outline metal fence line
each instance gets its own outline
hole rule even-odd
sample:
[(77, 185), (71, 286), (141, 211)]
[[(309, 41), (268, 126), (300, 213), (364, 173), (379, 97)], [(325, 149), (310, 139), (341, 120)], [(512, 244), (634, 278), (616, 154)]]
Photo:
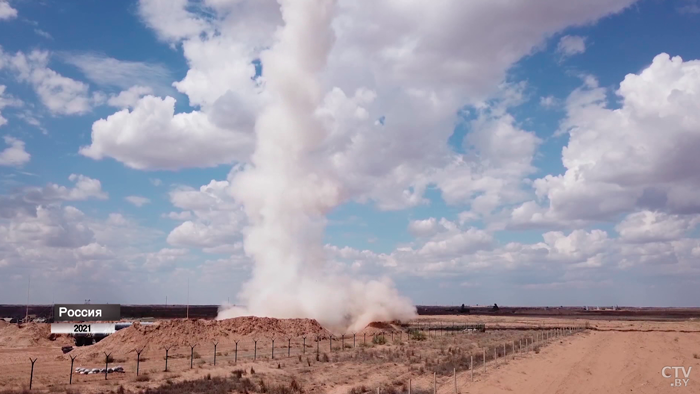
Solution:
[[(276, 356), (274, 352), (275, 339), (271, 338), (262, 341), (258, 339), (252, 340), (253, 348), (252, 355), (245, 341), (235, 341), (235, 347), (227, 346), (216, 341), (208, 344), (213, 345), (213, 352), (207, 351), (205, 355), (197, 354), (197, 365), (216, 365), (217, 360), (232, 362), (234, 366), (240, 361), (259, 361), (263, 362), (275, 360), (282, 361), (297, 358), (303, 363), (302, 357), (307, 355), (306, 348), (313, 347), (313, 344), (306, 345), (306, 336), (295, 338), (294, 344), (291, 337), (287, 337), (287, 343), (281, 349), (287, 348), (286, 356), (284, 351)], [(585, 327), (572, 326), (570, 327), (556, 327), (533, 336), (526, 336), (519, 340), (520, 346), (516, 348), (516, 344), (512, 343), (512, 355), (514, 359), (518, 355), (537, 349), (534, 345), (547, 344), (565, 335), (570, 335), (585, 330)], [(164, 352), (165, 372), (172, 372), (183, 371), (194, 367), (195, 354), (194, 348), (199, 344), (189, 344), (180, 346), (169, 346), (158, 349)], [(130, 365), (135, 362), (134, 368), (129, 368), (128, 374), (135, 372), (138, 376), (140, 364), (144, 362), (141, 355), (145, 349), (123, 355), (117, 355), (118, 359), (111, 359), (111, 353), (103, 352), (105, 359), (104, 375), (106, 380), (109, 373), (109, 364), (125, 363)], [(345, 347), (344, 335), (340, 338), (341, 347), (333, 347), (333, 336), (329, 336), (329, 346), (327, 352), (320, 352), (319, 348), (322, 337), (313, 338), (317, 348), (316, 356), (323, 353), (325, 358), (330, 354), (353, 354), (364, 351), (365, 341), (357, 347), (354, 339), (352, 347)], [(478, 349), (481, 351), (483, 372), (487, 372), (487, 364), (491, 361), (497, 362), (499, 357), (505, 360), (508, 355), (506, 342)], [(469, 367), (463, 371), (454, 370), (454, 382), (456, 387), (458, 373), (470, 371), (470, 381), (474, 380), (474, 372), (479, 368), (474, 363), (473, 350), (470, 354)], [(410, 345), (411, 342), (429, 340), (430, 336), (426, 335), (424, 330), (418, 330), (424, 334), (421, 340), (410, 337), (420, 335), (410, 331), (406, 335), (406, 342), (398, 338), (398, 343)], [(69, 355), (71, 368), (67, 378), (68, 384), (80, 384), (73, 376), (75, 360), (81, 361), (79, 356)], [(384, 331), (372, 334), (372, 344), (384, 344), (387, 338)], [(271, 351), (267, 356), (258, 354), (258, 341), (263, 347), (268, 340)], [(38, 359), (32, 360), (29, 381), (30, 391), (34, 376), (34, 365)], [(151, 349), (148, 355), (158, 357), (155, 349)], [(465, 330), (451, 330), (453, 335)], [(435, 326), (428, 326), (428, 330), (436, 330)], [(437, 380), (437, 375), (434, 371), (433, 381)], [(487, 354), (494, 357), (489, 361)], [(190, 352), (186, 352), (186, 347), (190, 347)], [(98, 362), (93, 356), (93, 364)], [(414, 382), (421, 381), (419, 376)], [(503, 353), (498, 352), (502, 346)], [(303, 339), (299, 347), (299, 339)], [(433, 390), (437, 390), (437, 386), (433, 386)], [(227, 349), (233, 349), (233, 354)], [(170, 369), (167, 363), (170, 359)], [(432, 337), (435, 341), (439, 337)], [(122, 356), (129, 356), (125, 360)]]

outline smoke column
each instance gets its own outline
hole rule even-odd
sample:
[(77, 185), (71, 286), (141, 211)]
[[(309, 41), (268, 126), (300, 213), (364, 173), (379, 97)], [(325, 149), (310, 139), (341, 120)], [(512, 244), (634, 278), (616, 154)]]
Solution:
[(234, 198), (244, 204), (250, 225), (245, 231), (245, 251), (255, 262), (251, 280), (245, 285), (238, 299), (246, 308), (230, 308), (220, 311), (218, 319), (249, 315), (283, 318), (303, 317), (314, 318), (331, 330), (351, 332), (356, 331), (377, 320), (409, 319), (415, 315), (415, 309), (410, 301), (400, 295), (389, 281), (361, 281), (328, 273), (325, 269), (326, 258), (323, 241), (327, 213), (347, 199), (342, 183), (334, 173), (330, 160), (320, 151), (328, 132), (314, 114), (323, 98), (323, 89), (318, 79), (334, 42), (334, 35), (331, 26), (335, 5), (335, 0), (279, 0), (285, 26), (277, 31), (276, 44), (261, 55), (267, 94), (271, 96), (269, 103), (258, 117), (256, 123), (257, 145), (250, 164), (233, 179)]

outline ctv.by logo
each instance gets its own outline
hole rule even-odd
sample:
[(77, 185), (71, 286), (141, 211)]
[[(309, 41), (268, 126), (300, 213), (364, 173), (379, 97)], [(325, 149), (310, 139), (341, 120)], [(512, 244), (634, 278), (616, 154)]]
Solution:
[[(688, 367), (686, 372), (685, 367), (673, 366), (666, 366), (662, 368), (661, 374), (665, 378), (672, 378), (675, 380), (671, 384), (672, 387), (687, 387), (689, 381), (689, 377), (692, 367)], [(683, 378), (679, 377), (682, 373)], [(675, 371), (672, 373), (669, 371), (671, 370)]]

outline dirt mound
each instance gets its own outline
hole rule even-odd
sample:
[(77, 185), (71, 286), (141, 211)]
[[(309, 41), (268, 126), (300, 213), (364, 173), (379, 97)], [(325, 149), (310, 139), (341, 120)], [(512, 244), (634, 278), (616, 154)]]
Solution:
[(387, 333), (398, 332), (402, 331), (400, 327), (392, 323), (388, 322), (371, 322), (363, 329), (358, 333), (360, 334), (373, 335), (383, 333)]
[(136, 323), (130, 327), (118, 331), (94, 345), (77, 349), (76, 354), (90, 357), (102, 354), (102, 352), (121, 354), (134, 353), (138, 350), (145, 348), (149, 350), (160, 349), (167, 347), (182, 347), (197, 344), (207, 344), (217, 341), (223, 345), (239, 340), (248, 339), (279, 338), (295, 338), (303, 336), (327, 338), (331, 334), (316, 321), (309, 319), (282, 319), (251, 317), (240, 317), (226, 320), (172, 320), (162, 321), (153, 325), (143, 325)]
[(73, 341), (66, 335), (61, 335), (51, 334), (50, 324), (42, 323), (38, 323), (12, 324), (0, 321), (0, 347), (11, 348), (60, 346), (72, 345)]

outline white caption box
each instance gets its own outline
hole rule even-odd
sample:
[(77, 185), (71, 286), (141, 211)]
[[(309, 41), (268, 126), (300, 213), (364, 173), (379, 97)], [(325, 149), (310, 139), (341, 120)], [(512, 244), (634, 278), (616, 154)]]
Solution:
[(51, 323), (51, 333), (54, 334), (113, 334), (115, 331), (115, 323)]

